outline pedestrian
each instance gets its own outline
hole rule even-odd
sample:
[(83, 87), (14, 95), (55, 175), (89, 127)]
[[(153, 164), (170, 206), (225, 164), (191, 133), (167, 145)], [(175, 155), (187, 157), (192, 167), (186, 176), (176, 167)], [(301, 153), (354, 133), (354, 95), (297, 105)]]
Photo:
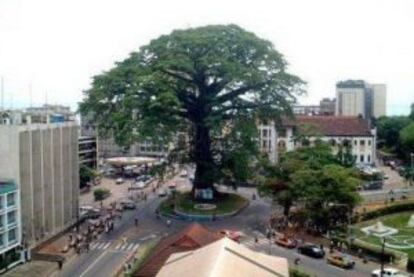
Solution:
[(323, 244), (320, 244), (320, 249), (323, 250), (324, 248)]
[(135, 226), (138, 227), (138, 217), (135, 217)]
[(59, 270), (61, 270), (63, 265), (63, 264), (62, 260), (58, 260), (58, 264)]
[(90, 246), (88, 241), (85, 245), (86, 251), (88, 253), (90, 249)]
[(123, 244), (126, 244), (127, 240), (127, 239), (124, 235), (122, 238)]
[(167, 220), (166, 224), (167, 222), (167, 224), (168, 229), (171, 225), (171, 222), (172, 221), (168, 220)]

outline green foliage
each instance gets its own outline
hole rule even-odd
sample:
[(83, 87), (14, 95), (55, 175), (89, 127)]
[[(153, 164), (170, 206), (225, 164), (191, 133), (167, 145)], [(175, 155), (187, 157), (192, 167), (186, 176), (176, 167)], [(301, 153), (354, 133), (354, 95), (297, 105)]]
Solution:
[(379, 144), (388, 149), (392, 150), (399, 155), (402, 155), (401, 147), (400, 134), (401, 130), (408, 126), (411, 122), (410, 118), (406, 116), (395, 116), (387, 117), (383, 116), (378, 119), (376, 123), (377, 129), (378, 140)]
[[(91, 115), (102, 134), (113, 134), (118, 144), (128, 145), (139, 139), (149, 139), (162, 145), (172, 141), (177, 132), (187, 133), (191, 146), (187, 155), (197, 166), (194, 183), (196, 187), (209, 187), (223, 175), (223, 171), (230, 171), (231, 178), (242, 179), (246, 177), (239, 168), (246, 169), (246, 163), (258, 153), (251, 147), (255, 140), (251, 128), (243, 128), (247, 124), (251, 124), (257, 120), (279, 119), (282, 114), (291, 114), (291, 105), (295, 100), (295, 95), (301, 92), (302, 81), (297, 77), (286, 72), (287, 63), (282, 56), (269, 41), (258, 38), (255, 34), (246, 31), (235, 25), (214, 25), (175, 31), (153, 40), (123, 61), (117, 63), (114, 68), (94, 78), (90, 89), (86, 91), (84, 100), (80, 105), (80, 113)], [(230, 149), (224, 145), (236, 145)]]
[(400, 131), (400, 139), (404, 150), (409, 153), (414, 152), (414, 122), (413, 122)]
[(309, 274), (294, 268), (290, 268), (289, 271), (290, 276), (293, 277), (311, 277), (311, 275)]
[(267, 178), (262, 183), (259, 188), (259, 193), (269, 196), (277, 203), (284, 207), (284, 214), (288, 217), (291, 205), (297, 205), (306, 207), (308, 211), (307, 216), (314, 223), (326, 229), (329, 225), (329, 218), (331, 209), (328, 205), (335, 204), (346, 205), (352, 207), (360, 201), (360, 198), (356, 191), (359, 181), (356, 172), (352, 169), (341, 166), (335, 156), (333, 155), (329, 146), (323, 143), (319, 143), (312, 147), (304, 147), (294, 151), (285, 153), (281, 158), (277, 165), (264, 167), (267, 174)]
[(85, 185), (96, 177), (96, 171), (82, 164), (79, 169), (80, 185), (81, 187), (85, 186)]
[(95, 189), (93, 193), (94, 193), (94, 197), (95, 201), (100, 201), (105, 199), (106, 198), (110, 195), (110, 190), (103, 188), (97, 188), (99, 189)]

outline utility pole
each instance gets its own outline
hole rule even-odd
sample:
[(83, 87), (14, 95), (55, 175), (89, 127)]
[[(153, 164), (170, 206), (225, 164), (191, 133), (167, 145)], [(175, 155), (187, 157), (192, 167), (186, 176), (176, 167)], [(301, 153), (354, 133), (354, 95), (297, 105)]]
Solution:
[(382, 245), (381, 256), (381, 269), (380, 276), (383, 277), (384, 271), (384, 267), (385, 259), (384, 254), (385, 256), (385, 243), (386, 239), (387, 238), (383, 237)]

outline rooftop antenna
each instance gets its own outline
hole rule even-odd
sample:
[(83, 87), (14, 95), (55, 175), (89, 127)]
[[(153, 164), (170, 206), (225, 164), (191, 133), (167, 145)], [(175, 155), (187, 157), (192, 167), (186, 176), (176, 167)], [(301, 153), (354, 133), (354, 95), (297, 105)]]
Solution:
[(29, 83), (29, 99), (30, 103), (28, 104), (30, 104), (30, 108), (34, 107), (33, 106), (33, 104), (32, 99), (33, 101), (32, 96), (32, 83)]

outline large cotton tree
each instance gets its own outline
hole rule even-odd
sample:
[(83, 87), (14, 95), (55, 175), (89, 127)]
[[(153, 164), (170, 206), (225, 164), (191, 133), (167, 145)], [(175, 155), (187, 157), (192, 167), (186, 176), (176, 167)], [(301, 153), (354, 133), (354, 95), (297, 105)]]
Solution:
[(244, 171), (248, 163), (257, 152), (257, 131), (255, 127), (257, 122), (276, 119), (285, 114), (289, 114), (296, 94), (301, 91), (302, 80), (286, 71), (287, 63), (283, 57), (274, 47), (272, 43), (244, 30), (236, 25), (215, 25), (176, 31), (153, 40), (103, 74), (94, 77), (91, 88), (85, 92), (85, 96), (80, 108), (82, 113), (92, 115), (95, 122), (101, 131), (110, 131), (119, 144), (129, 144), (143, 138), (149, 138), (160, 143), (170, 142), (178, 132), (188, 133), (189, 143), (188, 159), (196, 165), (193, 189), (214, 189), (213, 184), (225, 175), (240, 178), (246, 177)]

